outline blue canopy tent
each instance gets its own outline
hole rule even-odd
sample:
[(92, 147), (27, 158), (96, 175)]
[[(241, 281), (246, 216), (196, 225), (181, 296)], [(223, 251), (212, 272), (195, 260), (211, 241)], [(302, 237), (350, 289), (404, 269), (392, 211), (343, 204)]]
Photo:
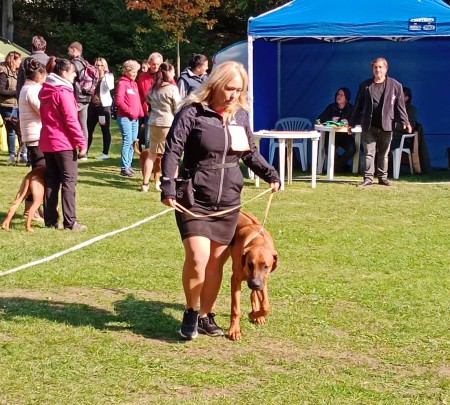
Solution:
[(440, 0), (379, 0), (375, 2), (367, 0), (294, 0), (288, 4), (249, 20), (248, 27), (248, 53), (249, 91), (252, 108), (251, 117), (255, 130), (273, 128), (277, 119), (290, 116), (308, 117), (312, 122), (333, 99), (336, 89), (344, 85), (352, 90), (353, 100), (360, 82), (372, 76), (371, 61), (378, 56), (386, 57), (389, 64), (388, 74), (412, 89), (414, 103), (425, 131), (432, 167), (447, 167), (446, 148), (450, 146), (450, 123), (448, 119), (450, 108), (450, 7)]

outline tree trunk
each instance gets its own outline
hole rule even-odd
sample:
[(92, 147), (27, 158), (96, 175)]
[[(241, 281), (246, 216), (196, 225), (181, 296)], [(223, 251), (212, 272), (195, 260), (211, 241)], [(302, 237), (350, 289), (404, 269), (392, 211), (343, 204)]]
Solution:
[(2, 36), (7, 39), (13, 42), (14, 23), (13, 22), (13, 13), (12, 0), (3, 0), (2, 5)]
[(181, 76), (180, 75), (181, 70), (180, 61), (180, 40), (178, 36), (177, 41), (177, 77)]

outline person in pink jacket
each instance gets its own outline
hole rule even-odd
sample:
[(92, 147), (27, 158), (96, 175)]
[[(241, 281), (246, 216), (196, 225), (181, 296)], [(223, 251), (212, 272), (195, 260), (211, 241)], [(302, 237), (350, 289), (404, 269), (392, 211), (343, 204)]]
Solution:
[[(42, 126), (39, 144), (40, 149), (44, 154), (46, 165), (44, 205), (44, 218), (46, 226), (59, 229), (63, 227), (68, 230), (84, 230), (88, 228), (79, 222), (76, 215), (76, 189), (78, 170), (78, 159), (86, 154), (87, 148), (87, 141), (83, 133), (78, 117), (77, 106), (74, 94), (73, 83), (76, 73), (76, 67), (70, 60), (51, 57), (47, 65), (47, 71), (51, 72), (44, 83), (39, 95)], [(63, 225), (60, 224), (57, 208), (58, 202), (58, 195), (61, 187), (62, 197)]]
[(137, 139), (139, 128), (139, 118), (144, 116), (137, 85), (135, 80), (140, 66), (138, 62), (134, 60), (128, 60), (123, 64), (122, 71), (122, 75), (117, 85), (116, 92), (117, 120), (122, 136), (121, 165), (121, 176), (133, 177), (135, 173), (131, 166), (134, 152), (133, 147), (133, 142)]

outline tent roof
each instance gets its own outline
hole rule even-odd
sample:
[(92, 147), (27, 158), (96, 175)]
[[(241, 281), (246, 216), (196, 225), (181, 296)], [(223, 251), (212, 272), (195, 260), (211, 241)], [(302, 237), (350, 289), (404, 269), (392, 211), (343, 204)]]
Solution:
[(4, 61), (5, 58), (7, 54), (11, 51), (16, 51), (20, 53), (23, 57), (28, 55), (30, 54), (27, 50), (16, 44), (2, 37), (0, 37), (0, 61)]
[[(248, 34), (255, 37), (412, 37), (435, 36), (450, 36), (450, 7), (440, 0), (298, 0), (293, 1), (278, 8), (256, 17), (250, 19), (248, 25)], [(434, 19), (434, 22), (416, 21), (411, 21), (412, 19)]]

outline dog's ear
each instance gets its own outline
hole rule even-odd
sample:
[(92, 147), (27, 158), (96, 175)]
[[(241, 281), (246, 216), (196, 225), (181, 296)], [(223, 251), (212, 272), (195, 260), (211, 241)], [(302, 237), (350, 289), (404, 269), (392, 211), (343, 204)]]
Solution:
[(249, 250), (249, 248), (247, 248), (242, 251), (241, 261), (241, 265), (243, 269), (245, 266), (245, 264), (246, 256)]
[(275, 251), (273, 253), (273, 263), (271, 271), (272, 272), (277, 268), (278, 258), (278, 253), (279, 252)]

